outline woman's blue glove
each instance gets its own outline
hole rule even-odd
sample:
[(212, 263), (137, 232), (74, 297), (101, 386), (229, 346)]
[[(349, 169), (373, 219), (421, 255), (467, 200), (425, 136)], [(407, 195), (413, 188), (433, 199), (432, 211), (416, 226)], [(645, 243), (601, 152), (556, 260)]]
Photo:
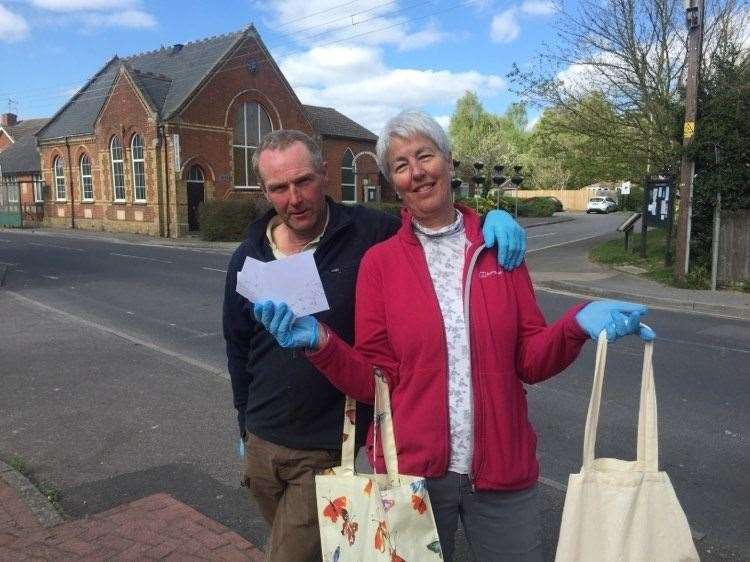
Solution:
[(506, 210), (492, 210), (486, 215), (482, 229), (485, 246), (491, 249), (497, 241), (497, 254), (498, 264), (506, 270), (513, 270), (521, 264), (525, 256), (526, 250), (526, 232), (513, 218)]
[(287, 348), (302, 347), (316, 347), (318, 336), (317, 327), (318, 323), (315, 317), (311, 315), (297, 318), (287, 304), (283, 302), (277, 303), (270, 301), (263, 301), (254, 304), (253, 313), (257, 321), (261, 323), (274, 337), (281, 347)]
[(640, 324), (640, 318), (648, 313), (647, 307), (633, 303), (609, 300), (590, 302), (576, 314), (576, 319), (579, 325), (593, 340), (597, 340), (601, 331), (606, 329), (608, 341), (612, 342), (619, 338), (629, 334), (637, 334), (645, 341), (653, 341), (656, 337), (654, 332), (649, 327)]

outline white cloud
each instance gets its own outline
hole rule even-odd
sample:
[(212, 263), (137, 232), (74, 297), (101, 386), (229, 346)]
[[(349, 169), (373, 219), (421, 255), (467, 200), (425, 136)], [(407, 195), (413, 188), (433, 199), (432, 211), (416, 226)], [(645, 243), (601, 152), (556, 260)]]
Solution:
[(451, 116), (449, 115), (438, 115), (440, 116), (435, 116), (435, 120), (447, 131), (449, 127), (450, 123)]
[(511, 43), (519, 37), (521, 29), (517, 17), (517, 10), (515, 7), (506, 10), (494, 16), (491, 25), (491, 31), (490, 36), (492, 41), (496, 43)]
[(0, 41), (9, 43), (23, 40), (29, 35), (29, 25), (22, 16), (12, 12), (0, 4)]
[(50, 11), (59, 12), (94, 11), (106, 11), (127, 9), (136, 7), (139, 4), (138, 0), (31, 0), (31, 4), (38, 8)]
[(539, 122), (542, 116), (541, 112), (535, 116), (528, 122), (526, 128), (524, 129), (528, 132), (532, 132), (536, 126)]
[(525, 14), (542, 16), (550, 15), (556, 12), (556, 5), (550, 0), (525, 0), (521, 6), (521, 11), (525, 13)]
[(404, 108), (451, 105), (468, 90), (479, 91), (489, 98), (505, 90), (506, 84), (501, 76), (482, 74), (476, 71), (456, 72), (444, 70), (422, 70), (403, 68), (390, 68), (382, 61), (382, 53), (378, 48), (363, 46), (357, 47), (327, 46), (312, 49), (306, 53), (279, 59), (280, 66), (303, 103), (333, 107), (377, 133), (381, 130), (386, 120)]
[(408, 21), (424, 15), (417, 12), (410, 12), (408, 16), (402, 15), (403, 10), (396, 1), (384, 2), (380, 0), (363, 0), (341, 4), (341, 0), (279, 0), (270, 3), (257, 1), (254, 6), (268, 14), (278, 32), (287, 36), (289, 40), (308, 45), (322, 45), (334, 42), (355, 42), (359, 45), (392, 45), (402, 51), (421, 49), (447, 39), (448, 34), (440, 32), (434, 20), (430, 20), (422, 30), (414, 30)]
[(124, 10), (124, 11), (106, 14), (90, 14), (82, 15), (83, 22), (91, 28), (108, 27), (143, 28), (151, 28), (157, 25), (156, 19), (152, 15), (140, 10)]

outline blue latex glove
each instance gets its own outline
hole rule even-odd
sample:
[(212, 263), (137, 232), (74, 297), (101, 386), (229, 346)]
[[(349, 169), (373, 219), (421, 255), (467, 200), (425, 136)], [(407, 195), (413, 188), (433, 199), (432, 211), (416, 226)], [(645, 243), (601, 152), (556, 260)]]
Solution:
[(287, 348), (302, 347), (316, 347), (318, 336), (317, 327), (318, 323), (315, 317), (311, 315), (297, 318), (285, 302), (276, 303), (269, 301), (256, 302), (253, 309), (254, 316), (274, 337), (281, 347)]
[(640, 324), (640, 318), (648, 313), (648, 308), (640, 304), (611, 300), (603, 300), (589, 303), (576, 314), (576, 319), (579, 325), (593, 340), (597, 340), (601, 331), (606, 329), (608, 341), (612, 342), (621, 337), (631, 334), (637, 334), (645, 341), (653, 341), (656, 337), (654, 332), (649, 327)]
[(519, 266), (524, 259), (526, 251), (526, 232), (513, 218), (506, 210), (492, 210), (487, 215), (482, 228), (485, 246), (491, 249), (497, 241), (497, 254), (498, 264), (506, 270), (510, 271)]

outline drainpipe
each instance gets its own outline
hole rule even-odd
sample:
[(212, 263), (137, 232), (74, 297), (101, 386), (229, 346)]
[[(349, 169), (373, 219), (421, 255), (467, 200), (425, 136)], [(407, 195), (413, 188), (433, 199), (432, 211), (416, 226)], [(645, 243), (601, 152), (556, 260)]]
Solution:
[(166, 130), (164, 125), (160, 125), (159, 130), (163, 151), (163, 165), (164, 175), (165, 197), (165, 211), (164, 215), (165, 219), (165, 237), (170, 239), (170, 217), (169, 194), (169, 176), (168, 153)]
[(68, 175), (70, 179), (70, 186), (71, 208), (71, 222), (70, 226), (73, 230), (76, 228), (75, 223), (75, 215), (74, 200), (75, 202), (74, 186), (72, 170), (72, 165), (70, 147), (68, 138), (66, 135), (65, 139), (65, 143), (67, 151), (68, 171)]

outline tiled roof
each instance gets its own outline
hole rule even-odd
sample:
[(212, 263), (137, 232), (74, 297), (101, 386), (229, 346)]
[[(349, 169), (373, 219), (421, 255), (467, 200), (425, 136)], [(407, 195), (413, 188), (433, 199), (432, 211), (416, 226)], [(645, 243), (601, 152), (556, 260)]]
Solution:
[(367, 129), (339, 112), (333, 108), (307, 105), (303, 105), (304, 110), (312, 123), (315, 131), (322, 136), (331, 136), (362, 140), (377, 141), (377, 136)]
[(126, 65), (138, 86), (157, 110), (161, 118), (167, 118), (176, 111), (206, 76), (245, 32), (245, 30), (188, 43), (179, 48), (172, 46), (131, 56), (123, 59), (115, 57), (110, 61), (52, 118), (52, 122), (39, 135), (40, 140), (92, 133), (95, 122), (108, 95), (121, 66)]
[(30, 133), (32, 134), (36, 132), (50, 120), (47, 118), (40, 118), (38, 119), (27, 119), (19, 122), (15, 125), (11, 126), (3, 126), (3, 128), (10, 136), (13, 141), (17, 141)]
[[(3, 175), (25, 173), (32, 173), (40, 171), (40, 157), (37, 150), (35, 134), (38, 130), (48, 122), (48, 119), (36, 119), (32, 120), (25, 120), (14, 127), (14, 135), (18, 135), (19, 131), (24, 131), (24, 136), (14, 136), (15, 142), (0, 154), (0, 165)], [(23, 129), (18, 129), (23, 124), (27, 126)]]

